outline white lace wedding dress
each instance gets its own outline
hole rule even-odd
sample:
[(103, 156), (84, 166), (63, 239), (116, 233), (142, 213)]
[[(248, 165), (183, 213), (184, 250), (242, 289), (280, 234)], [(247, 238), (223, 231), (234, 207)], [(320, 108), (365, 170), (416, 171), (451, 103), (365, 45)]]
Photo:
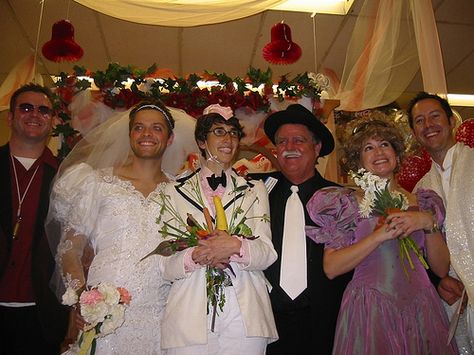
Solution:
[[(73, 230), (76, 234), (73, 238), (85, 238), (92, 247), (95, 255), (88, 271), (87, 285), (92, 286), (104, 281), (128, 289), (132, 299), (129, 306), (125, 311), (124, 324), (113, 333), (97, 339), (96, 354), (160, 354), (160, 322), (169, 287), (159, 274), (156, 255), (140, 260), (154, 249), (162, 239), (155, 219), (159, 216), (160, 205), (155, 201), (164, 184), (160, 185), (146, 198), (129, 182), (112, 175), (112, 169), (93, 171), (88, 165), (82, 164), (63, 175), (54, 185), (52, 207), (56, 217), (67, 230)], [(59, 262), (64, 249), (72, 249), (73, 243), (63, 238), (58, 250)], [(69, 269), (64, 259), (63, 270)]]

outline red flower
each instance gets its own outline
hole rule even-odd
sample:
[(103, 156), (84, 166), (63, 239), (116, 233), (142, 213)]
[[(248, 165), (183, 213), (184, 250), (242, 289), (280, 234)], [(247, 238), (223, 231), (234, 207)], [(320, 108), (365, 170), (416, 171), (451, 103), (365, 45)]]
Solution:
[(128, 290), (122, 287), (117, 287), (117, 289), (120, 295), (120, 303), (127, 304), (127, 305), (130, 304), (131, 298), (132, 298)]
[(255, 111), (267, 109), (265, 108), (268, 107), (268, 101), (266, 97), (264, 99), (259, 93), (255, 92), (250, 92), (248, 96), (247, 97), (248, 104), (247, 106), (251, 107)]
[(58, 87), (56, 91), (56, 92), (61, 98), (64, 102), (68, 104), (71, 103), (72, 99), (74, 95), (74, 89), (75, 88), (66, 86), (64, 87)]
[(128, 109), (133, 106), (137, 103), (141, 101), (141, 98), (139, 97), (133, 92), (129, 89), (124, 89), (120, 90), (119, 94), (115, 96), (116, 107), (122, 107)]

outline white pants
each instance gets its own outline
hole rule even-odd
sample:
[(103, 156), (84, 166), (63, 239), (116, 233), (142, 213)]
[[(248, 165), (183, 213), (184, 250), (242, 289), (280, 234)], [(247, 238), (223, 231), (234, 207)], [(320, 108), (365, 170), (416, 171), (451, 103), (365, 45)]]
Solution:
[(234, 289), (230, 286), (225, 288), (225, 304), (222, 312), (218, 310), (218, 314), (215, 319), (215, 327), (214, 332), (209, 331), (211, 330), (212, 312), (208, 314), (208, 343), (203, 345), (197, 345), (167, 349), (163, 351), (164, 354), (171, 355), (265, 355), (268, 338), (258, 337), (246, 337), (245, 332), (245, 327), (240, 312), (239, 306)]

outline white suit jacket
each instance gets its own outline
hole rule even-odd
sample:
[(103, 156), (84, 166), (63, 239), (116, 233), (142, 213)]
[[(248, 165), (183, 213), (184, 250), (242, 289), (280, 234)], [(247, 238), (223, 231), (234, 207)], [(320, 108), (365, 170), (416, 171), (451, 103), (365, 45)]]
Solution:
[[(205, 267), (200, 268), (190, 273), (186, 273), (184, 267), (184, 251), (180, 251), (169, 257), (160, 257), (160, 268), (164, 279), (169, 280), (172, 284), (162, 320), (162, 349), (207, 343), (207, 303)], [(234, 262), (230, 263), (236, 276), (231, 276), (232, 286), (235, 290), (247, 336), (252, 337), (266, 337), (270, 343), (278, 338), (269, 297), (269, 289), (270, 285), (262, 272), (277, 259), (277, 254), (272, 245), (270, 226), (269, 222), (258, 219), (249, 219), (246, 223), (259, 238), (249, 241), (250, 263), (246, 266)], [(248, 182), (243, 178), (232, 172), (232, 181), (228, 181), (222, 200), (228, 222), (232, 219), (233, 204), (241, 204), (244, 211), (250, 207), (247, 217), (269, 215), (268, 195), (264, 184), (259, 181)], [(186, 214), (190, 212), (201, 225), (206, 225), (202, 211), (201, 203), (189, 193), (192, 183), (197, 184), (202, 192), (199, 174), (195, 173), (180, 181), (167, 186), (166, 192), (175, 208), (186, 221)], [(233, 180), (238, 188), (248, 187), (241, 193), (234, 193)], [(207, 203), (205, 196), (201, 197), (209, 211), (213, 210)]]
[(452, 267), (463, 283), (466, 289), (471, 307), (474, 307), (474, 186), (474, 149), (471, 148), (461, 143), (457, 143), (453, 154), (452, 169), (450, 178), (449, 197), (447, 200), (443, 190), (441, 178), (433, 162), (430, 171), (417, 183), (416, 188), (428, 188), (432, 189), (442, 197), (446, 207), (446, 213), (445, 226), (447, 243), (450, 253)]

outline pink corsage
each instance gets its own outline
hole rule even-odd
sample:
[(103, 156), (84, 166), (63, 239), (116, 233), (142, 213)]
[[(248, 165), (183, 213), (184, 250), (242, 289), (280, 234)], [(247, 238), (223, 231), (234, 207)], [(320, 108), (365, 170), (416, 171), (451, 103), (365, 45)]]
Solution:
[(205, 115), (211, 113), (215, 113), (219, 114), (226, 120), (230, 119), (235, 115), (230, 107), (225, 107), (218, 104), (212, 104), (207, 107), (203, 110), (203, 114)]

